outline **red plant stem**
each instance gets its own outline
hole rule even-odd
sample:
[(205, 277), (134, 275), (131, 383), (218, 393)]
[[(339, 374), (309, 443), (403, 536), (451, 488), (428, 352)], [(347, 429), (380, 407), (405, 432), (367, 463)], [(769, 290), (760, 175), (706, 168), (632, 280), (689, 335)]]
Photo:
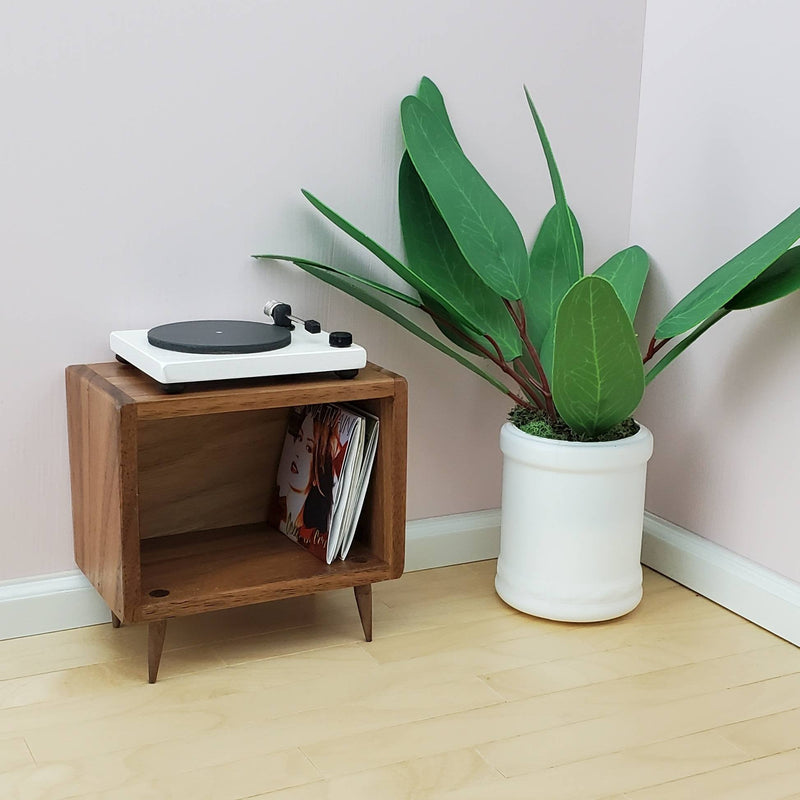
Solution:
[(544, 389), (534, 376), (530, 372), (520, 357), (514, 359), (515, 368), (539, 391), (543, 393)]
[(521, 358), (522, 357), (518, 357), (513, 360), (515, 369), (526, 378), (525, 379), (543, 396), (539, 400), (544, 401), (544, 390), (537, 380), (533, 377)]
[(540, 409), (545, 410), (535, 392), (531, 391), (532, 387), (527, 385), (523, 378), (516, 373), (501, 357), (497, 357), (477, 343), (473, 341), (472, 343), (483, 355), (494, 363), (506, 374), (513, 379), (534, 402)]
[[(503, 372), (513, 379), (541, 410), (547, 410), (542, 404), (523, 379), (512, 369), (507, 364), (497, 343), (490, 337), (483, 334), (491, 343), (495, 349), (497, 354), (493, 353), (473, 339), (466, 339), (472, 345), (485, 357), (500, 368)], [(463, 337), (463, 333), (452, 323), (424, 306), (420, 308), (438, 322), (446, 326)], [(531, 408), (531, 404), (525, 401), (508, 391), (509, 396), (520, 405)]]
[(527, 323), (523, 305), (521, 300), (517, 300), (519, 316), (515, 311), (510, 301), (503, 299), (504, 303), (519, 331), (523, 343), (535, 366), (540, 377), (541, 389), (545, 402), (545, 410), (549, 418), (554, 421), (557, 419), (557, 414), (546, 374), (538, 354), (527, 333)]
[(671, 340), (672, 337), (658, 341), (658, 344), (654, 335), (649, 344), (647, 352), (643, 359), (643, 363), (647, 363), (651, 358)]
[[(522, 377), (537, 391), (542, 394), (544, 394), (544, 388), (530, 373), (521, 361), (519, 363), (524, 371)], [(504, 363), (507, 363), (499, 346), (494, 339), (487, 334), (484, 334), (485, 338), (491, 343), (495, 350), (499, 359)]]

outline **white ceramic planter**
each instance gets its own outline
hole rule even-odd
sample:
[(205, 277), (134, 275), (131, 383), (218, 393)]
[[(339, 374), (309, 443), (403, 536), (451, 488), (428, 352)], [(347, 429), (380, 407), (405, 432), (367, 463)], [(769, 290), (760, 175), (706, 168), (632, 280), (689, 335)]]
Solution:
[(525, 434), (509, 422), (501, 428), (500, 443), (504, 457), (501, 520), (501, 541), (495, 585), (499, 596), (508, 604), (524, 612), (549, 619), (579, 622), (607, 620), (626, 614), (639, 604), (642, 594), (641, 549), (646, 469), (653, 447), (652, 433), (642, 426), (634, 436), (612, 442), (578, 443), (545, 439)]

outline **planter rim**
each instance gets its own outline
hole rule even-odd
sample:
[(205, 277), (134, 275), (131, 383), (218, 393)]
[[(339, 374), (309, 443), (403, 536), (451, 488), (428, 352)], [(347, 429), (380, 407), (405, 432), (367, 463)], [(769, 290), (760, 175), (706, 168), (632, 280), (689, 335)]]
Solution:
[(638, 433), (626, 438), (604, 442), (572, 442), (545, 438), (525, 433), (510, 422), (505, 422), (500, 431), (500, 448), (505, 458), (540, 468), (568, 472), (606, 472), (632, 468), (646, 464), (653, 452), (653, 437), (651, 432), (641, 424)]
[(652, 440), (652, 433), (640, 422), (634, 420), (639, 427), (636, 434), (624, 438), (606, 441), (595, 441), (585, 442), (561, 440), (538, 436), (524, 432), (510, 421), (503, 424), (500, 432), (504, 435), (516, 436), (521, 440), (534, 442), (549, 446), (570, 448), (615, 449), (625, 446), (635, 446), (647, 440)]

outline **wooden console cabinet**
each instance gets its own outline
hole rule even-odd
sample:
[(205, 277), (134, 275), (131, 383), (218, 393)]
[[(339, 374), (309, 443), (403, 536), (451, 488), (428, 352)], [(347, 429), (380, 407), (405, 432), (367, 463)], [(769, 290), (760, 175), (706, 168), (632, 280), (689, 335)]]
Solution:
[[(154, 381), (131, 366), (115, 362), (66, 368), (69, 445), (76, 562), (108, 605), (114, 624), (149, 622), (148, 666), (150, 683), (156, 680), (168, 618), (353, 586), (366, 640), (371, 640), (371, 583), (400, 577), (404, 560), (406, 480), (407, 384), (402, 377), (370, 364), (353, 379), (343, 380), (327, 374), (195, 385), (182, 394), (166, 394)], [(327, 565), (266, 524), (267, 511), (285, 433), (288, 411), (294, 405), (344, 401), (352, 403), (380, 417), (380, 436), (370, 486), (354, 543), (347, 559)]]

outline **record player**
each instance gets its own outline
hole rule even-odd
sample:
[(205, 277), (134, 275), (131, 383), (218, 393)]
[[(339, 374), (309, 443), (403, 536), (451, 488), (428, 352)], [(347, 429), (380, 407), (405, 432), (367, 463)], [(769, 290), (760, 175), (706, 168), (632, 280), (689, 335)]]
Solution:
[(339, 378), (353, 378), (366, 363), (366, 350), (353, 342), (351, 333), (346, 331), (324, 332), (317, 320), (294, 317), (290, 304), (270, 300), (264, 307), (264, 313), (272, 318), (272, 323), (236, 320), (194, 320), (170, 323), (149, 329), (111, 332), (110, 345), (118, 360), (135, 366), (159, 383), (169, 393), (182, 392), (188, 383), (333, 371)]

